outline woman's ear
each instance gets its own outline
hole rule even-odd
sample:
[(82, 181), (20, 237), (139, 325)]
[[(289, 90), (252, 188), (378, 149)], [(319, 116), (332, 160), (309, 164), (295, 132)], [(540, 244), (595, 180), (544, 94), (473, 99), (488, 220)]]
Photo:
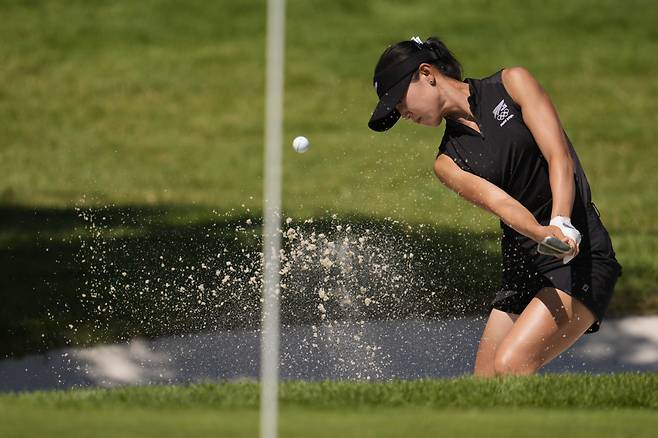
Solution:
[(436, 80), (430, 64), (424, 63), (419, 67), (419, 72), (421, 76), (423, 76), (433, 87), (436, 83)]
[(432, 74), (432, 70), (430, 64), (426, 63), (424, 63), (419, 66), (419, 68), (420, 74), (423, 76), (431, 76)]

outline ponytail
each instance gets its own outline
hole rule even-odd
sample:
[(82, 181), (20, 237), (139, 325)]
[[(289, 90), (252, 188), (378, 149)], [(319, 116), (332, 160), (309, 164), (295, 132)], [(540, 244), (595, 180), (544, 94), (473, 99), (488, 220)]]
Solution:
[(441, 73), (454, 79), (461, 81), (462, 79), (462, 67), (455, 57), (441, 40), (436, 37), (429, 37), (423, 44), (431, 50), (437, 55), (438, 60), (431, 63), (441, 71)]
[[(375, 68), (375, 76), (387, 68), (393, 65), (401, 62), (420, 50), (430, 50), (436, 55), (437, 59), (430, 62), (444, 75), (460, 81), (462, 80), (462, 67), (455, 57), (441, 40), (436, 37), (430, 37), (424, 43), (417, 36), (411, 40), (402, 41), (387, 48), (381, 56)], [(420, 72), (416, 71), (413, 76), (414, 81), (418, 80)]]

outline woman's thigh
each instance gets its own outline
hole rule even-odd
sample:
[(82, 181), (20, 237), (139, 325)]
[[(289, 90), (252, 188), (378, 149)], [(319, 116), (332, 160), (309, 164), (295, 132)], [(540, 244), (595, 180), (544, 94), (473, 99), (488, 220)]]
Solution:
[(494, 359), (497, 347), (509, 332), (519, 316), (518, 314), (508, 313), (494, 308), (491, 312), (479, 343), (475, 364), (474, 374), (483, 377), (495, 375), (494, 366)]
[(579, 300), (560, 290), (553, 288), (542, 288), (523, 311), (508, 333), (498, 346), (494, 361), (495, 370), (497, 374), (529, 374), (533, 373), (556, 357), (576, 342), (594, 322), (596, 318), (590, 310)]

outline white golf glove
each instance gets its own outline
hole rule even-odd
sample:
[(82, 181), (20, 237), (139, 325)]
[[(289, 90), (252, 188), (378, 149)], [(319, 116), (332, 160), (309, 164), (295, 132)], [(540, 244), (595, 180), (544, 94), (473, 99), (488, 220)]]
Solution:
[[(579, 245), (582, 239), (581, 233), (572, 225), (569, 217), (559, 216), (555, 216), (550, 220), (550, 225), (557, 226), (565, 236), (569, 238)], [(566, 264), (572, 260), (574, 256), (567, 256), (563, 258), (563, 263)]]

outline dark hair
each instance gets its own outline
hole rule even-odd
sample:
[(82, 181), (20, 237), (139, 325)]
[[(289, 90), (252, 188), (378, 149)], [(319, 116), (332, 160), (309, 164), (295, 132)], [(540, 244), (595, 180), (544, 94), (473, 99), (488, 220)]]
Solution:
[[(462, 69), (461, 65), (454, 56), (440, 39), (436, 37), (430, 37), (420, 46), (417, 42), (410, 40), (400, 42), (387, 48), (380, 57), (375, 69), (375, 75), (390, 66), (402, 61), (413, 53), (426, 48), (433, 51), (437, 55), (438, 60), (431, 62), (443, 75), (462, 81)], [(412, 79), (414, 81), (418, 79), (419, 74), (416, 70)]]

